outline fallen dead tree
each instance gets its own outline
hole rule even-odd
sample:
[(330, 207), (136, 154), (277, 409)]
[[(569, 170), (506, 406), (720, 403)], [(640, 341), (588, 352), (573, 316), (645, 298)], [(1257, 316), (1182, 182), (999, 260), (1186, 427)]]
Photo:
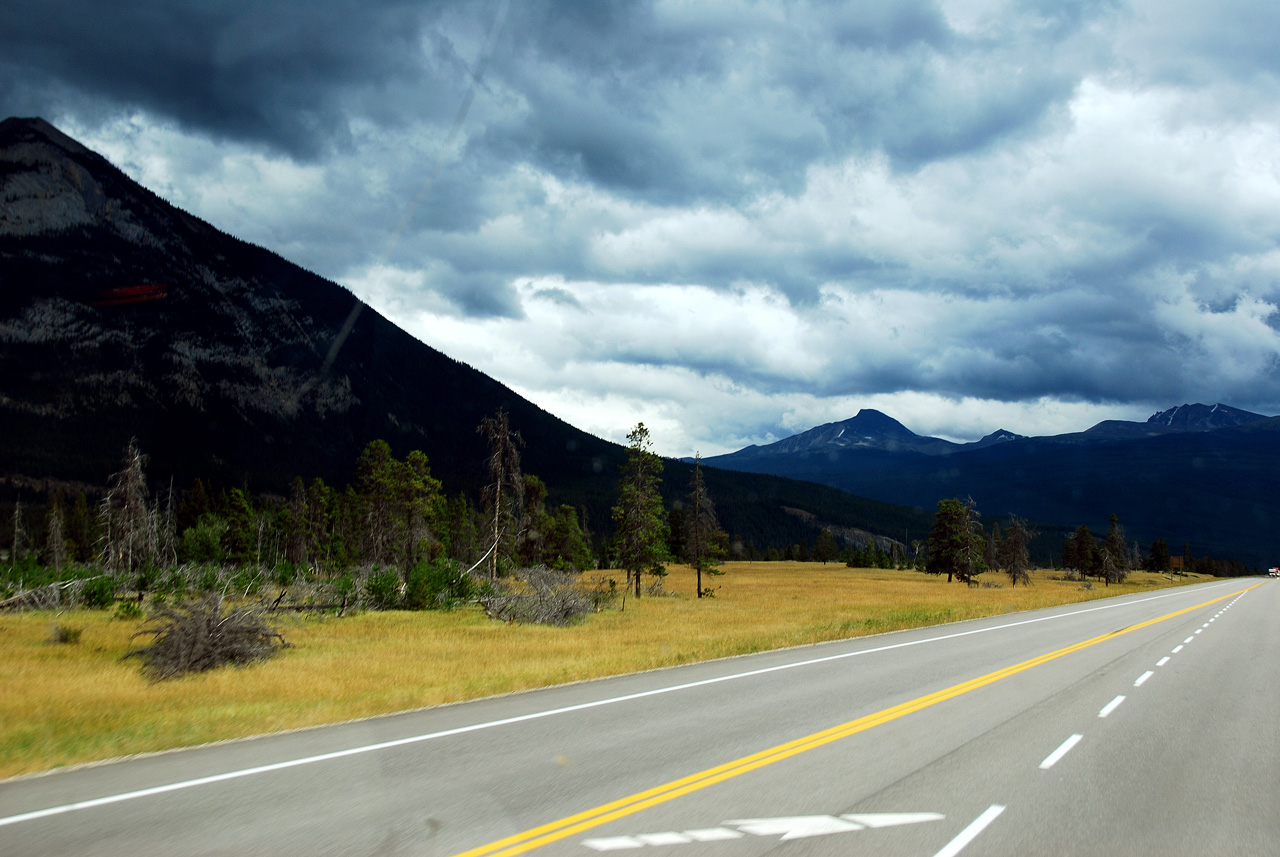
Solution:
[(518, 571), (509, 578), (502, 579), (478, 600), (487, 616), (509, 623), (544, 624), (562, 626), (574, 623), (587, 614), (598, 610), (603, 601), (600, 581), (584, 583), (578, 575), (537, 567)]
[(260, 610), (244, 606), (227, 607), (222, 596), (208, 595), (195, 601), (157, 607), (134, 637), (152, 636), (151, 642), (126, 653), (122, 659), (137, 657), (143, 661), (143, 671), (154, 680), (175, 678), (189, 673), (206, 671), (227, 664), (243, 665), (268, 658), (289, 645), (278, 630), (265, 621)]

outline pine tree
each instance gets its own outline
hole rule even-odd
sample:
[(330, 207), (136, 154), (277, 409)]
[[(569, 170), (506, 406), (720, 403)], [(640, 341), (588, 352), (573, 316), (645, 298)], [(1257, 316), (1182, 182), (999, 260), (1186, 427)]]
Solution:
[(832, 532), (828, 528), (824, 528), (818, 535), (813, 552), (814, 561), (821, 561), (824, 565), (838, 557), (839, 551)]
[(949, 583), (953, 578), (971, 584), (986, 568), (983, 558), (986, 540), (982, 535), (975, 506), (972, 500), (962, 501), (955, 498), (940, 500), (928, 538), (928, 559), (925, 572), (933, 574), (947, 574)]
[(720, 526), (715, 513), (714, 504), (709, 495), (702, 475), (700, 453), (695, 455), (695, 463), (688, 502), (683, 518), (685, 535), (685, 556), (696, 573), (696, 594), (699, 599), (708, 593), (702, 585), (703, 574), (716, 575), (723, 573), (718, 568), (719, 560), (724, 556), (727, 537)]
[(661, 460), (652, 450), (649, 430), (640, 422), (628, 435), (627, 462), (623, 465), (618, 500), (611, 513), (616, 525), (614, 548), (619, 566), (627, 571), (629, 584), (634, 582), (634, 593), (638, 598), (641, 594), (641, 574), (647, 572), (660, 575), (665, 573), (664, 563), (668, 558), (666, 549), (667, 529), (659, 488), (663, 466)]
[(1117, 515), (1111, 514), (1108, 532), (1102, 549), (1104, 553), (1102, 565), (1102, 574), (1107, 585), (1113, 582), (1120, 583), (1124, 581), (1128, 568), (1128, 550), (1123, 528), (1119, 524)]
[(1030, 581), (1029, 572), (1030, 568), (1029, 543), (1038, 534), (1028, 528), (1024, 520), (1016, 516), (1011, 516), (1004, 538), (1000, 545), (999, 560), (1014, 587), (1020, 582), (1029, 587)]

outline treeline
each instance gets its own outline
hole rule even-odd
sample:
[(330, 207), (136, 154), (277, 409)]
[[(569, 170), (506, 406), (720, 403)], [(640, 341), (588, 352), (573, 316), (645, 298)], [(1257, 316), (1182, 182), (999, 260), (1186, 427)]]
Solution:
[[(1003, 531), (999, 522), (994, 522), (989, 530), (985, 529), (973, 501), (950, 498), (939, 502), (925, 554), (919, 564), (921, 570), (971, 583), (986, 571), (999, 571), (1008, 575), (1012, 583), (1027, 582), (1030, 563), (1029, 545), (1040, 534), (1023, 519), (1011, 515)], [(1184, 545), (1184, 556), (1172, 557), (1165, 539), (1157, 539), (1145, 553), (1136, 542), (1129, 542), (1117, 516), (1112, 514), (1105, 537), (1095, 537), (1087, 525), (1081, 525), (1063, 541), (1059, 562), (1061, 569), (1084, 580), (1095, 578), (1105, 585), (1123, 582), (1132, 570), (1174, 573), (1192, 573), (1222, 577), (1244, 576), (1259, 573), (1238, 561), (1213, 559), (1207, 556), (1193, 558), (1189, 543)]]
[[(537, 476), (512, 471), (520, 503), (514, 507), (499, 495), (487, 508), (474, 506), (464, 494), (447, 497), (420, 450), (397, 460), (386, 442), (369, 442), (355, 463), (353, 481), (341, 488), (296, 477), (289, 497), (251, 494), (246, 486), (216, 491), (199, 479), (180, 494), (173, 486), (151, 496), (145, 472), (146, 455), (131, 441), (120, 470), (113, 474), (102, 497), (92, 503), (83, 491), (71, 499), (59, 491), (51, 494), (36, 527), (20, 503), (14, 505), (7, 561), (0, 569), (7, 593), (76, 578), (107, 578), (117, 590), (178, 596), (188, 591), (225, 590), (251, 596), (269, 584), (286, 587), (309, 583), (314, 597), (364, 601), (371, 606), (430, 606), (427, 602), (468, 595), (460, 573), (491, 556), (494, 576), (527, 566), (572, 572), (595, 567), (596, 560), (575, 508), (547, 504), (547, 488)], [(500, 532), (498, 545), (486, 540), (496, 518)]]

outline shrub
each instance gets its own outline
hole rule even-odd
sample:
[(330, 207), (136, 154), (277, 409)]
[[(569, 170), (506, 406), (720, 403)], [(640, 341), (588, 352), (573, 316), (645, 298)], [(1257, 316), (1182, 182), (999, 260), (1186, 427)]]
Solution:
[(382, 610), (394, 608), (400, 600), (400, 578), (392, 569), (379, 572), (374, 572), (365, 580), (364, 593), (366, 603), (374, 609)]
[(429, 609), (450, 609), (473, 598), (476, 589), (471, 577), (446, 558), (434, 561), (422, 561), (411, 570), (406, 588), (405, 605), (408, 609), (418, 610)]
[(201, 517), (196, 526), (183, 531), (178, 548), (178, 556), (183, 562), (206, 563), (221, 563), (226, 559), (226, 553), (222, 543), (228, 527), (226, 522), (216, 516), (206, 515)]
[(242, 665), (270, 657), (289, 645), (275, 628), (267, 624), (259, 612), (245, 607), (224, 608), (223, 598), (209, 594), (200, 600), (180, 604), (159, 606), (134, 637), (151, 636), (151, 642), (126, 653), (123, 658), (139, 657), (143, 663), (143, 671), (154, 680), (162, 680), (211, 669), (227, 664)]
[(121, 620), (137, 620), (142, 618), (144, 614), (143, 608), (139, 602), (132, 600), (127, 600), (117, 603), (114, 613), (114, 618)]
[(85, 580), (81, 589), (81, 599), (86, 607), (104, 609), (114, 604), (117, 585), (116, 579), (108, 575), (102, 575)]
[(205, 567), (196, 582), (196, 589), (202, 592), (210, 593), (218, 591), (221, 587), (221, 585), (218, 569), (214, 567)]
[(55, 644), (78, 644), (82, 635), (83, 629), (74, 627), (66, 626), (56, 622), (52, 627), (50, 633), (49, 642)]

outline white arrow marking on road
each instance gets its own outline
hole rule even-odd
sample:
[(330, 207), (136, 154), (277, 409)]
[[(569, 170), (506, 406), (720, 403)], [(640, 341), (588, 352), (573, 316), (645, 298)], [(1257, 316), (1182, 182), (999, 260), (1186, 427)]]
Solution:
[(920, 812), (916, 813), (844, 814), (842, 818), (873, 828), (877, 828), (941, 820), (945, 818), (943, 814), (928, 812)]
[[(867, 829), (919, 823), (944, 819), (945, 815), (929, 812), (908, 813), (870, 813), (848, 814), (839, 817), (827, 815), (769, 818), (741, 819), (723, 822), (724, 827), (589, 839), (582, 842), (585, 847), (598, 851), (629, 850), (649, 846), (683, 844), (691, 842), (705, 842), (741, 838), (745, 832), (757, 836), (781, 836), (782, 841)], [(733, 831), (730, 826), (739, 828)]]
[(863, 825), (832, 816), (821, 815), (816, 816), (788, 817), (732, 820), (725, 823), (757, 836), (769, 836), (781, 834), (782, 841), (864, 829)]

